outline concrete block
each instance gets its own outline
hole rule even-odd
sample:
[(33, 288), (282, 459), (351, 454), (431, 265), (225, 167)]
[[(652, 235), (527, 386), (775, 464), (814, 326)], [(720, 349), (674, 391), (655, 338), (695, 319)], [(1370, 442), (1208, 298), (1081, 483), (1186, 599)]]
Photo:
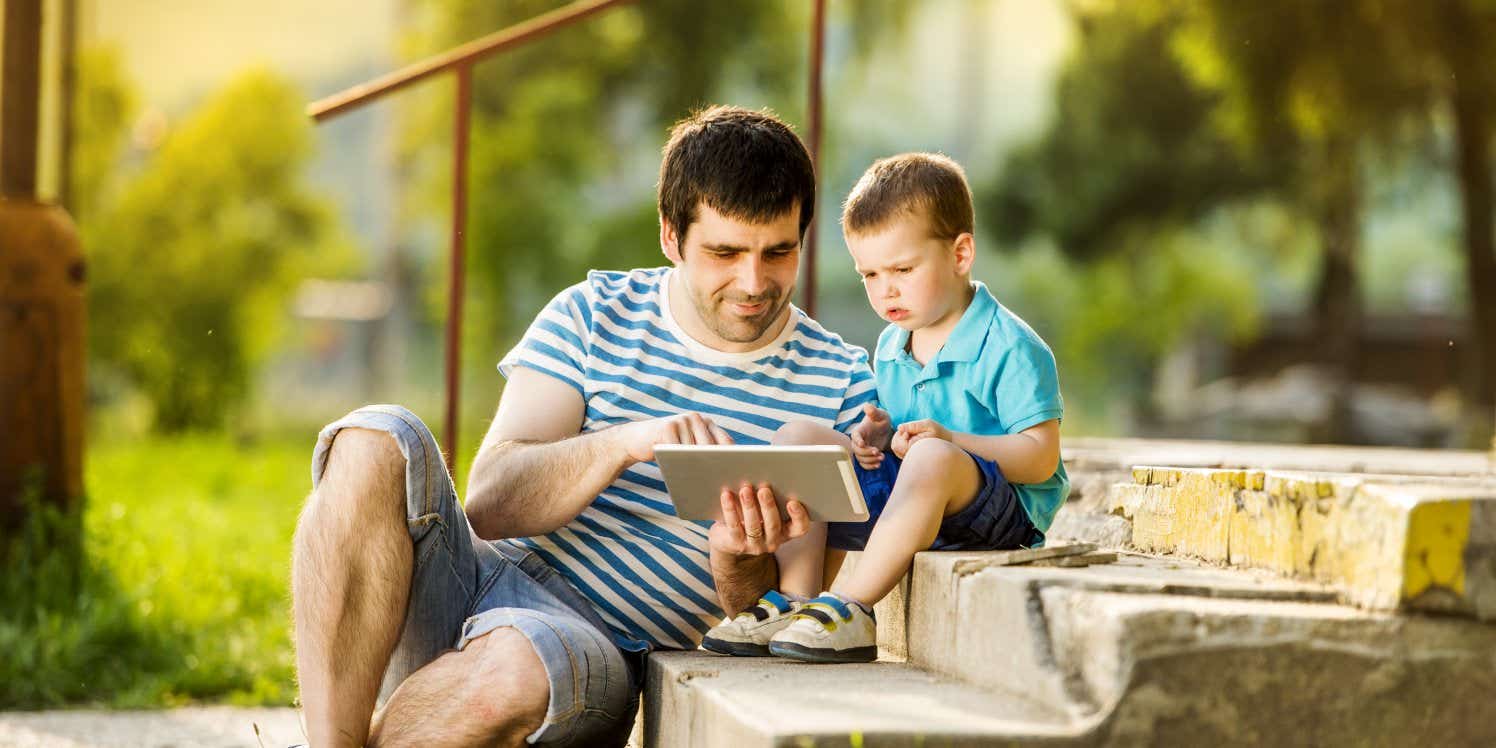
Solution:
[(1404, 608), (1466, 615), (1496, 621), (1496, 481), (1482, 478), (1448, 478), (1435, 481), (1421, 476), (1376, 476), (1273, 471), (1214, 470), (1141, 466), (1134, 470), (1134, 483), (1115, 486), (1109, 501), (1111, 511), (1132, 523), (1132, 547), (1149, 552), (1185, 555), (1225, 565), (1263, 569), (1333, 585), (1346, 601), (1372, 609)]
[(1002, 694), (984, 691), (901, 664), (812, 665), (773, 658), (733, 658), (701, 652), (667, 652), (649, 656), (644, 703), (644, 744), (656, 748), (691, 748), (721, 746), (725, 748), (896, 746), (976, 746), (1077, 744), (1074, 726), (1056, 712)]

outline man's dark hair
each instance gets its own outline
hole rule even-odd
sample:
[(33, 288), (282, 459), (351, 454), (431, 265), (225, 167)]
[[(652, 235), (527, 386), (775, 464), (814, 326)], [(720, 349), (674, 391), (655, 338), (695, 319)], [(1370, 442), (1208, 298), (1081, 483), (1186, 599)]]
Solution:
[(859, 235), (883, 228), (895, 217), (924, 215), (931, 236), (950, 241), (963, 233), (974, 233), (974, 215), (972, 197), (963, 168), (945, 155), (930, 153), (907, 153), (876, 161), (864, 174), (846, 199), (842, 217), (843, 228), (849, 235)]
[(697, 218), (697, 206), (703, 202), (726, 217), (759, 223), (775, 219), (799, 204), (799, 235), (803, 236), (813, 217), (815, 198), (815, 176), (810, 156), (804, 144), (787, 125), (767, 110), (753, 111), (738, 107), (714, 106), (697, 111), (675, 124), (664, 148), (658, 187), (658, 205), (660, 214), (676, 232), (683, 247), (688, 228)]

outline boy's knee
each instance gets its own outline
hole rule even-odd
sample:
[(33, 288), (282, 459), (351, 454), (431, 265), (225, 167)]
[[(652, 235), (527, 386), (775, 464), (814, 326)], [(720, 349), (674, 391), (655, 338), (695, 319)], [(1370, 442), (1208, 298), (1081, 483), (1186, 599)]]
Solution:
[(935, 478), (952, 475), (953, 470), (970, 461), (970, 457), (966, 451), (953, 443), (942, 439), (924, 438), (910, 446), (906, 452), (900, 468), (900, 478), (910, 474), (926, 478)]
[(822, 425), (807, 421), (790, 421), (777, 429), (771, 440), (771, 444), (779, 446), (838, 444), (837, 432)]

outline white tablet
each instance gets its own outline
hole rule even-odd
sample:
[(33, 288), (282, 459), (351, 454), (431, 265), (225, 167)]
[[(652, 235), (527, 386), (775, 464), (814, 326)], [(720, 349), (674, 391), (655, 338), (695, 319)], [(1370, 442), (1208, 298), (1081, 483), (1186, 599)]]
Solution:
[(861, 522), (868, 519), (869, 514), (853, 468), (852, 457), (843, 447), (835, 446), (682, 445), (657, 445), (654, 450), (670, 496), (680, 517), (693, 520), (721, 520), (720, 495), (724, 486), (735, 491), (746, 481), (754, 485), (767, 481), (774, 489), (784, 519), (784, 503), (791, 498), (798, 499), (807, 508), (811, 521)]

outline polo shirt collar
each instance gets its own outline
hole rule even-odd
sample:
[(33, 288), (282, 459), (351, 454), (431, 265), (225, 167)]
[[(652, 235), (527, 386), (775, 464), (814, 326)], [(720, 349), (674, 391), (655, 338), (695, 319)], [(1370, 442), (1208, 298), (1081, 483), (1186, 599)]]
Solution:
[[(935, 361), (969, 362), (977, 359), (983, 349), (991, 322), (998, 309), (998, 303), (984, 283), (975, 280), (973, 298), (956, 326), (936, 357)], [(895, 360), (906, 352), (910, 334), (908, 330), (896, 327), (892, 334), (883, 339), (876, 350), (875, 358), (879, 361)]]

